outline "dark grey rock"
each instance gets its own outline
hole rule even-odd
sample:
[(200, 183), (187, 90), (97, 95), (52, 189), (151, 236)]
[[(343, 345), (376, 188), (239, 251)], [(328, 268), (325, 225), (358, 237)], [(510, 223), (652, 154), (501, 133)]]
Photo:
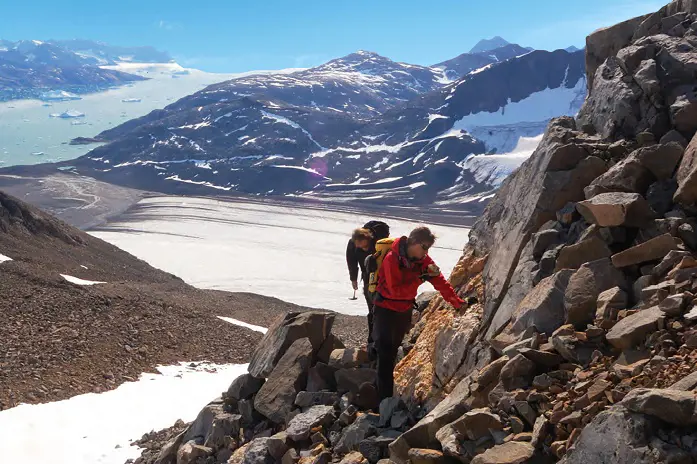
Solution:
[(281, 358), (295, 341), (306, 338), (310, 343), (314, 352), (318, 352), (330, 332), (334, 321), (335, 315), (328, 313), (316, 311), (308, 311), (306, 312), (290, 312), (279, 318), (269, 329), (255, 351), (252, 354), (248, 370), (251, 375), (257, 378), (265, 378), (269, 376)]
[(238, 401), (242, 399), (247, 399), (251, 397), (259, 391), (265, 381), (264, 379), (255, 378), (250, 374), (243, 374), (235, 379), (228, 388), (226, 396), (235, 400)]
[(389, 457), (389, 445), (394, 441), (394, 437), (385, 436), (381, 436), (371, 437), (361, 441), (359, 444), (358, 448), (361, 454), (367, 459), (369, 463), (374, 464), (381, 460), (381, 459)]
[(612, 266), (611, 261), (607, 258), (582, 265), (571, 277), (565, 291), (564, 304), (566, 312), (566, 321), (582, 329), (588, 324), (592, 322), (596, 313), (598, 296), (606, 290), (616, 287), (623, 289), (627, 288), (626, 279), (622, 273)]
[(561, 235), (559, 231), (555, 229), (547, 229), (533, 235), (533, 257), (538, 261), (543, 255), (552, 245), (559, 244), (561, 241)]
[(294, 401), (299, 391), (303, 391), (307, 383), (307, 377), (312, 359), (313, 347), (308, 338), (302, 338), (295, 341), (282, 356), (266, 382), (256, 395), (254, 405), (257, 411), (275, 423), (280, 424), (285, 423), (294, 407)]
[(536, 364), (524, 356), (519, 354), (510, 360), (503, 368), (500, 375), (500, 379), (504, 387), (508, 391), (529, 386), (536, 373)]
[(327, 425), (335, 419), (333, 406), (327, 406), (319, 405), (308, 408), (308, 411), (297, 415), (291, 419), (285, 432), (290, 439), (296, 442), (300, 442), (308, 439), (313, 428), (319, 426)]
[(670, 211), (673, 205), (673, 197), (677, 189), (677, 182), (673, 179), (666, 179), (668, 180), (658, 181), (650, 185), (646, 194), (646, 198), (649, 205), (653, 212), (661, 216)]
[(336, 369), (330, 367), (324, 363), (319, 362), (309, 370), (308, 374), (307, 391), (311, 392), (328, 391), (332, 391), (336, 390), (336, 378), (335, 380)]
[(360, 443), (367, 438), (376, 434), (377, 428), (379, 421), (379, 415), (367, 413), (359, 416), (354, 423), (345, 428), (334, 448), (337, 453), (347, 453), (351, 451), (358, 451)]

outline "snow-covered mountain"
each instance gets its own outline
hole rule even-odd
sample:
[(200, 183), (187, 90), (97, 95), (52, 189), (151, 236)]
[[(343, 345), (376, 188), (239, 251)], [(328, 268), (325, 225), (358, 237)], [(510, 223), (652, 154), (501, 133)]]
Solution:
[(516, 44), (507, 44), (491, 50), (479, 52), (471, 52), (462, 54), (452, 59), (434, 65), (434, 67), (443, 70), (447, 78), (455, 80), (471, 72), (489, 65), (523, 55), (530, 52), (531, 50)]
[(84, 54), (77, 53), (54, 42), (44, 42), (36, 40), (25, 40), (16, 42), (0, 41), (0, 101), (24, 98), (41, 98), (42, 94), (54, 91), (65, 91), (73, 93), (86, 93), (101, 90), (112, 86), (144, 79), (140, 77), (112, 69), (103, 69), (98, 66), (107, 61)]
[[(397, 63), (370, 52), (358, 52), (315, 68), (287, 74), (249, 76), (210, 86), (169, 106), (100, 134), (98, 138), (109, 143), (70, 163), (77, 172), (119, 184), (168, 192), (244, 193), (262, 195), (298, 196), (408, 204), (431, 203), (459, 205), (485, 197), (520, 159), (551, 117), (575, 113), (585, 94), (584, 59), (582, 53), (536, 51), (474, 71), (449, 84), (440, 69)], [(498, 158), (484, 158), (498, 152)]]

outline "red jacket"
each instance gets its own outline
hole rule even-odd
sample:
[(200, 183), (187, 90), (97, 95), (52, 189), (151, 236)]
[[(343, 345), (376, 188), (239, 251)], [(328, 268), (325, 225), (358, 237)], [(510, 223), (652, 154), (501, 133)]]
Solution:
[(402, 237), (394, 242), (390, 252), (386, 255), (380, 268), (375, 302), (378, 306), (399, 312), (404, 312), (412, 308), (419, 286), (427, 279), (438, 290), (446, 301), (457, 308), (463, 304), (463, 300), (458, 296), (442, 274), (434, 277), (428, 276), (428, 266), (436, 263), (427, 255), (420, 261), (410, 261), (407, 256), (407, 237)]

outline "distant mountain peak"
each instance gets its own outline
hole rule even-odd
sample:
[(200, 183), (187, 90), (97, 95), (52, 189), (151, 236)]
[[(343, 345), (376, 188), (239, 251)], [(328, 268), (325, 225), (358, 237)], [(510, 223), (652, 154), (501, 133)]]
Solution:
[(503, 47), (511, 43), (499, 36), (496, 36), (490, 39), (482, 39), (471, 49), (469, 53), (481, 53)]
[(317, 67), (317, 69), (327, 69), (349, 71), (363, 71), (372, 69), (376, 67), (390, 67), (397, 64), (390, 59), (375, 52), (362, 50), (357, 51), (342, 57), (334, 59)]

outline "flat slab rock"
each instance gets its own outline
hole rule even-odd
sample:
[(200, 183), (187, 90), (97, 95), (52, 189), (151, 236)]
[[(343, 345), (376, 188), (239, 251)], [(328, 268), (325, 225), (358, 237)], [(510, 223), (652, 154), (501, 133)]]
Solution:
[(665, 313), (657, 306), (642, 310), (623, 319), (613, 326), (606, 336), (608, 342), (616, 348), (622, 350), (628, 349), (644, 341), (647, 335), (656, 331), (659, 329), (659, 322), (665, 317)]
[(640, 194), (632, 193), (612, 192), (614, 193), (604, 193), (597, 195), (590, 199), (577, 203), (577, 209), (587, 222), (603, 227), (625, 226), (632, 227), (644, 227), (653, 216), (653, 214), (648, 203)]
[(669, 234), (665, 234), (654, 238), (616, 254), (612, 255), (612, 264), (617, 268), (621, 268), (650, 261), (662, 259), (670, 252), (677, 249), (677, 244), (674, 238)]
[(526, 462), (533, 457), (535, 450), (531, 444), (523, 442), (517, 442), (511, 441), (491, 448), (482, 454), (476, 456), (471, 462), (471, 464), (521, 464)]

